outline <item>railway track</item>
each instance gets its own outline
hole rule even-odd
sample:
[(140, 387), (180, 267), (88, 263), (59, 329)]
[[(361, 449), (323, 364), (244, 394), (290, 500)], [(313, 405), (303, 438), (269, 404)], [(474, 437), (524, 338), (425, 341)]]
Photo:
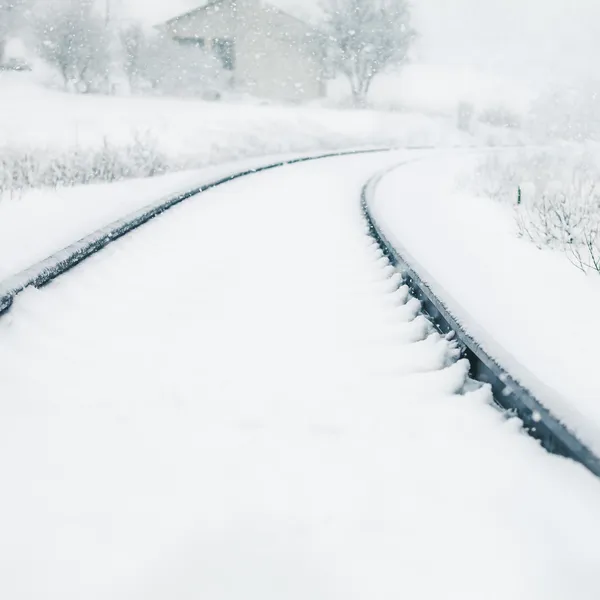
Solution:
[[(437, 597), (486, 598), (508, 598), (567, 598), (596, 599), (598, 562), (594, 544), (600, 535), (600, 491), (597, 478), (576, 462), (551, 455), (494, 407), (490, 386), (472, 384), (457, 344), (448, 342), (421, 313), (417, 301), (368, 233), (358, 199), (365, 182), (378, 170), (423, 155), (404, 152), (335, 158), (270, 171), (221, 185), (155, 220), (111, 247), (110, 229), (96, 235), (108, 248), (44, 289), (17, 295), (10, 312), (0, 320), (0, 462), (1, 596), (8, 598), (123, 598), (204, 597), (225, 590), (221, 597), (298, 595), (319, 599), (350, 595), (357, 598)], [(57, 269), (71, 265), (65, 252)]]
[(506, 369), (467, 331), (448, 307), (443, 298), (437, 296), (432, 289), (433, 282), (428, 280), (427, 276), (405, 248), (392, 244), (385, 235), (383, 226), (375, 220), (370, 208), (379, 183), (386, 175), (399, 167), (394, 167), (376, 174), (363, 188), (361, 201), (363, 213), (370, 233), (392, 265), (401, 273), (413, 296), (421, 302), (422, 311), (441, 334), (457, 340), (463, 356), (468, 359), (470, 366), (470, 376), (473, 380), (489, 384), (492, 389), (494, 399), (499, 408), (519, 417), (529, 435), (539, 440), (545, 449), (552, 453), (567, 457), (580, 463), (600, 478), (600, 459), (562, 422), (547, 409), (542, 398), (537, 398)]
[(258, 173), (289, 165), (339, 156), (348, 156), (356, 154), (365, 154), (388, 151), (388, 149), (369, 149), (325, 153), (275, 162), (254, 168), (248, 169), (219, 178), (212, 182), (201, 185), (186, 192), (164, 199), (134, 212), (95, 231), (42, 261), (0, 283), (0, 316), (9, 310), (15, 298), (25, 289), (29, 287), (41, 288), (120, 238), (128, 234), (168, 210), (191, 198), (230, 182)]
[[(370, 234), (394, 267), (400, 272), (412, 295), (421, 302), (422, 311), (442, 335), (456, 338), (464, 356), (469, 361), (471, 378), (491, 386), (496, 403), (502, 409), (518, 416), (529, 434), (539, 440), (548, 451), (577, 461), (600, 477), (600, 459), (588, 448), (559, 420), (545, 406), (542, 398), (537, 398), (502, 366), (465, 330), (440, 297), (432, 291), (432, 287), (405, 249), (393, 246), (386, 237), (382, 225), (374, 220), (369, 207), (380, 181), (390, 169), (389, 168), (367, 181), (362, 192), (362, 209)], [(109, 245), (173, 207), (202, 193), (241, 178), (288, 165), (336, 157), (365, 153), (386, 152), (387, 148), (326, 153), (270, 163), (260, 167), (241, 171), (158, 202), (135, 212), (100, 229), (0, 284), (0, 316), (8, 311), (19, 294), (28, 287), (41, 288)]]

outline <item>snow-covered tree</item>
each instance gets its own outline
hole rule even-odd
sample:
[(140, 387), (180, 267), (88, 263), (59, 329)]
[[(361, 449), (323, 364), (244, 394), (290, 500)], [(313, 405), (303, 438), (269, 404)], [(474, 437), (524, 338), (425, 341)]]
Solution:
[(410, 6), (407, 0), (321, 0), (325, 18), (324, 28), (327, 35), (326, 59), (334, 71), (343, 74), (349, 81), (354, 102), (358, 105), (364, 104), (373, 79), (378, 74), (391, 65), (399, 65), (406, 61), (409, 49), (416, 35), (415, 31), (411, 26), (411, 15)]
[(100, 91), (106, 90), (111, 64), (110, 48), (111, 39), (104, 20), (94, 7), (94, 0), (50, 0), (39, 5), (36, 17), (36, 34), (38, 42), (38, 51), (41, 57), (58, 70), (66, 88), (81, 92)]
[(0, 66), (4, 61), (4, 54), (6, 43), (9, 37), (18, 33), (27, 15), (31, 5), (31, 0), (0, 0)]

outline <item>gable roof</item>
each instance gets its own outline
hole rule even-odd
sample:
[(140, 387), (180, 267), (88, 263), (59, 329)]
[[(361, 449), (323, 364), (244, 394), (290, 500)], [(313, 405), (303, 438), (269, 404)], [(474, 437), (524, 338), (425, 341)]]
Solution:
[[(169, 25), (174, 23), (183, 18), (188, 17), (208, 9), (221, 3), (225, 0), (204, 0), (199, 6), (173, 17), (164, 22), (163, 25)], [(298, 21), (307, 27), (314, 28), (310, 21), (295, 15), (277, 6), (272, 1), (266, 2), (262, 1), (262, 7), (264, 8), (281, 14)]]
[(197, 7), (175, 16), (167, 20), (164, 24), (171, 24), (181, 19), (186, 17), (191, 16), (197, 13), (205, 10), (220, 3), (224, 0), (207, 0)]

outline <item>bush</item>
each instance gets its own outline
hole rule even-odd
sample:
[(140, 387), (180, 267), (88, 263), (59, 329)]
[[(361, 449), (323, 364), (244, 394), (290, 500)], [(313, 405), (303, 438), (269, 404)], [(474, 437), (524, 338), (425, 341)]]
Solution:
[(0, 152), (0, 194), (18, 194), (30, 189), (38, 188), (67, 186), (103, 182), (112, 182), (128, 178), (155, 176), (178, 166), (170, 163), (166, 156), (161, 153), (155, 140), (146, 136), (136, 134), (128, 144), (122, 145), (113, 144), (106, 139), (99, 148), (76, 149), (71, 151), (21, 150), (12, 148)]
[(552, 248), (563, 252), (575, 266), (585, 272), (591, 271), (600, 272), (600, 170), (590, 155), (565, 151), (530, 155), (523, 154), (515, 160), (506, 160), (497, 155), (491, 155), (478, 167), (476, 178), (478, 191), (497, 201), (511, 204), (514, 208), (518, 234), (534, 243), (540, 248)]

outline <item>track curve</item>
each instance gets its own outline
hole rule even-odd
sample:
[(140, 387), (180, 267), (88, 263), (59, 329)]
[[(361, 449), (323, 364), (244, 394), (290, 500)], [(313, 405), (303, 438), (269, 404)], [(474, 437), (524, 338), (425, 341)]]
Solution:
[[(491, 385), (496, 403), (503, 409), (514, 412), (522, 420), (527, 432), (540, 441), (548, 451), (576, 460), (600, 477), (600, 459), (563, 423), (548, 410), (541, 399), (537, 398), (508, 371), (465, 330), (441, 297), (436, 296), (426, 275), (419, 270), (418, 264), (404, 248), (394, 247), (385, 236), (383, 229), (375, 220), (368, 207), (379, 183), (385, 175), (416, 159), (407, 159), (398, 164), (386, 168), (371, 178), (362, 189), (361, 205), (370, 233), (390, 261), (402, 274), (414, 297), (420, 301), (424, 313), (442, 335), (455, 335), (465, 357), (470, 361), (472, 378)], [(173, 207), (203, 193), (247, 176), (290, 165), (338, 157), (389, 152), (390, 147), (322, 153), (271, 162), (264, 165), (239, 171), (140, 209), (90, 234), (44, 260), (0, 283), (0, 317), (10, 309), (16, 296), (29, 287), (41, 288), (122, 237), (127, 235)], [(410, 150), (430, 150), (430, 148), (411, 148)]]
[(272, 162), (265, 165), (239, 171), (192, 189), (184, 193), (169, 197), (138, 210), (93, 232), (40, 262), (0, 283), (0, 317), (10, 309), (16, 296), (29, 287), (41, 288), (117, 240), (130, 233), (166, 211), (193, 197), (228, 183), (247, 176), (285, 166), (334, 157), (389, 152), (391, 148), (376, 148), (329, 152)]
[(596, 600), (597, 590), (600, 487), (596, 478), (578, 464), (549, 454), (493, 408), (488, 387), (467, 385), (467, 364), (418, 311), (418, 305), (368, 234), (357, 200), (365, 180), (403, 155), (335, 158), (273, 170), (212, 189), (199, 202), (183, 204), (82, 264), (81, 268), (44, 289), (26, 291), (0, 325), (0, 532), (0, 596), (25, 600), (44, 598), (146, 600), (257, 597), (272, 600), (352, 598), (356, 600), (455, 597), (465, 600), (563, 600), (576, 588), (578, 600)]

